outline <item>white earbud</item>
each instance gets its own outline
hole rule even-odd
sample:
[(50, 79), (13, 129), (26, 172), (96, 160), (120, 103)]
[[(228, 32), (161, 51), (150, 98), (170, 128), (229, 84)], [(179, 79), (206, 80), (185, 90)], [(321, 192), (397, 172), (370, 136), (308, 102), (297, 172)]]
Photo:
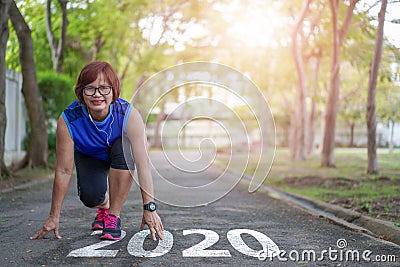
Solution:
[(112, 113), (111, 112), (112, 119), (111, 123), (109, 129), (110, 127), (110, 132), (109, 134), (105, 131), (101, 129), (99, 129), (89, 113), (89, 117), (92, 122), (97, 130), (100, 132), (104, 132), (102, 133), (106, 134), (106, 141), (108, 146), (111, 147), (111, 145), (109, 143), (110, 137), (111, 139), (112, 131), (112, 125), (114, 121), (114, 117)]

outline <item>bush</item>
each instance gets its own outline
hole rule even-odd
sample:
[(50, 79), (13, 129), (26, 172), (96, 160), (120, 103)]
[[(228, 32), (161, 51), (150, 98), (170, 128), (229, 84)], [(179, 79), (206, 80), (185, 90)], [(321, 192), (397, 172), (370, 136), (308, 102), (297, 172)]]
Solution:
[(54, 120), (58, 121), (58, 118), (62, 112), (70, 103), (76, 99), (76, 97), (73, 89), (74, 83), (69, 76), (49, 71), (50, 72), (44, 72), (38, 73), (38, 84), (39, 88), (43, 101), (46, 116), (49, 126), (53, 124)]
[(56, 125), (59, 117), (64, 109), (72, 102), (76, 99), (76, 97), (73, 89), (74, 83), (69, 76), (49, 71), (50, 72), (44, 72), (38, 73), (38, 84), (41, 95), (42, 96), (45, 113), (48, 126), (48, 141), (49, 157), (48, 159), (51, 164), (54, 160), (55, 156), (56, 142)]

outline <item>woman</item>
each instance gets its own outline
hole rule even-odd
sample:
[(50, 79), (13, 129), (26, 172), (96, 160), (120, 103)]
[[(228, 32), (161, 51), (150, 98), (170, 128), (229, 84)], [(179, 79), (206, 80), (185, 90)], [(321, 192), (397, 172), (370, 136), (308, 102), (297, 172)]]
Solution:
[[(145, 225), (149, 227), (153, 240), (156, 240), (156, 234), (163, 240), (163, 227), (162, 222), (156, 211), (153, 195), (153, 184), (148, 160), (145, 131), (143, 122), (138, 112), (127, 102), (120, 98), (120, 83), (116, 73), (108, 63), (100, 61), (95, 61), (87, 64), (80, 73), (75, 88), (75, 93), (78, 99), (65, 109), (58, 121), (56, 137), (57, 144), (56, 153), (57, 159), (50, 214), (43, 226), (31, 239), (42, 239), (49, 231), (54, 231), (56, 238), (61, 238), (59, 231), (59, 221), (62, 204), (68, 188), (73, 170), (73, 162), (75, 162), (77, 176), (78, 194), (84, 205), (91, 208), (97, 208), (97, 215), (92, 224), (92, 230), (102, 230), (101, 239), (116, 240), (121, 239), (121, 225), (120, 214), (121, 208), (127, 197), (131, 187), (133, 178), (123, 155), (122, 135), (125, 134), (131, 145), (139, 180), (144, 208), (140, 231)], [(107, 194), (107, 181), (109, 189)], [(131, 169), (135, 166), (131, 163)]]

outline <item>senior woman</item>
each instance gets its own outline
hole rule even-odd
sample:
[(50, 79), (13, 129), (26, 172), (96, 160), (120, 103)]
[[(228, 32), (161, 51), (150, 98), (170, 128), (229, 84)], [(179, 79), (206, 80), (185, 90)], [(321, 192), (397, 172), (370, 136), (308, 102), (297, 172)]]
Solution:
[[(153, 195), (154, 195), (153, 185), (148, 158), (144, 125), (138, 111), (131, 106), (128, 102), (120, 98), (120, 82), (116, 73), (109, 63), (101, 61), (94, 61), (87, 64), (80, 72), (75, 88), (77, 100), (64, 110), (58, 121), (56, 137), (56, 154), (57, 160), (53, 188), (50, 215), (42, 227), (31, 239), (40, 239), (46, 236), (50, 231), (54, 231), (56, 238), (61, 238), (59, 231), (59, 222), (62, 204), (68, 189), (73, 171), (73, 163), (75, 162), (78, 190), (78, 195), (85, 206), (97, 209), (97, 215), (92, 224), (92, 230), (102, 230), (101, 239), (114, 240), (121, 240), (121, 223), (120, 216), (121, 208), (129, 193), (133, 179), (130, 170), (136, 165), (143, 203), (143, 215), (140, 229), (143, 229), (146, 224), (149, 228), (154, 241), (157, 235), (163, 240), (163, 224), (156, 211)], [(130, 143), (135, 162), (128, 165), (125, 160), (122, 142), (122, 134), (127, 137)]]

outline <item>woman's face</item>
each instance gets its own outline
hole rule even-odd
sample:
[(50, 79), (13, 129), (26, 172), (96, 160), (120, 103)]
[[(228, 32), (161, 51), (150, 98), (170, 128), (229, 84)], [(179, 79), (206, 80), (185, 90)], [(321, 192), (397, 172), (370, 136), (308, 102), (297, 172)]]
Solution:
[[(100, 73), (95, 81), (85, 86), (83, 93), (83, 97), (87, 108), (90, 114), (97, 120), (101, 120), (105, 118), (109, 112), (109, 108), (113, 100), (113, 92), (111, 86), (106, 81), (102, 73)], [(92, 93), (94, 89), (94, 94)], [(108, 95), (106, 93), (109, 91)]]

